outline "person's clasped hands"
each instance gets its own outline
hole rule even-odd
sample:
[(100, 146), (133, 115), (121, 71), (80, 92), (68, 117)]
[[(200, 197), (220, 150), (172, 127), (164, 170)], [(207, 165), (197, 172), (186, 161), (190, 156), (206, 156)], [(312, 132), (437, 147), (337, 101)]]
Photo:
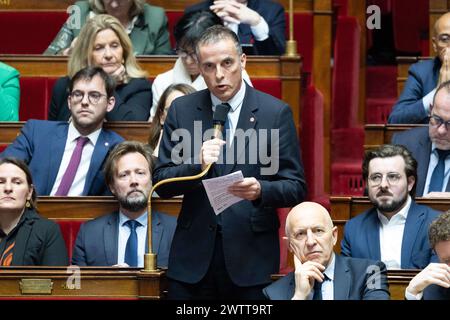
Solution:
[(261, 16), (255, 11), (249, 8), (244, 4), (236, 0), (216, 0), (212, 6), (210, 6), (210, 9), (225, 22), (230, 23), (241, 24), (239, 23), (248, 24), (251, 26), (255, 26), (259, 24), (261, 20)]

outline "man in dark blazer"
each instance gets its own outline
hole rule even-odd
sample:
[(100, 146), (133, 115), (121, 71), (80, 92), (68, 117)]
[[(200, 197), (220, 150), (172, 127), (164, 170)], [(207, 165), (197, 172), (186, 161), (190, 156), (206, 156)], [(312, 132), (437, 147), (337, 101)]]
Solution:
[(333, 247), (336, 243), (338, 234), (337, 227), (333, 223), (326, 209), (317, 203), (309, 202), (304, 202), (291, 209), (286, 220), (286, 235), (289, 249), (294, 255), (295, 272), (290, 273), (284, 277), (263, 289), (265, 296), (272, 300), (384, 300), (389, 298), (386, 267), (381, 261), (343, 257), (333, 252)]
[[(261, 290), (270, 281), (270, 275), (279, 270), (279, 249), (277, 208), (291, 206), (302, 201), (306, 194), (305, 182), (297, 135), (290, 108), (283, 102), (248, 86), (242, 79), (242, 70), (245, 66), (246, 58), (242, 52), (236, 34), (225, 27), (215, 26), (208, 29), (199, 40), (196, 49), (200, 71), (209, 89), (175, 99), (169, 110), (159, 151), (159, 161), (154, 174), (154, 183), (169, 178), (197, 175), (209, 165), (214, 164), (204, 178), (223, 176), (232, 172), (242, 171), (244, 179), (228, 188), (230, 194), (243, 199), (216, 216), (210, 204), (201, 179), (162, 185), (157, 191), (161, 197), (184, 196), (169, 260), (169, 298), (176, 299), (248, 299), (263, 298)], [(229, 127), (226, 142), (218, 138), (212, 139), (213, 113), (221, 103), (229, 103), (231, 109), (226, 117), (225, 128)], [(221, 160), (224, 147), (227, 155), (225, 165)]]
[(450, 215), (450, 211), (447, 211), (439, 216), (430, 226), (429, 233), (429, 239), (432, 247), (439, 258), (440, 263), (432, 263), (414, 277), (410, 282), (405, 291), (405, 297), (409, 300), (418, 300), (422, 299), (427, 300), (450, 300)]
[[(73, 254), (72, 263), (81, 266), (122, 266), (143, 267), (144, 254), (147, 250), (147, 206), (148, 196), (152, 186), (151, 175), (153, 164), (152, 151), (150, 147), (139, 142), (131, 141), (126, 141), (116, 146), (110, 154), (105, 165), (105, 173), (107, 184), (119, 202), (119, 211), (114, 212), (87, 222), (81, 226), (76, 241)], [(170, 247), (176, 224), (176, 218), (162, 213), (152, 212), (152, 242), (153, 252), (157, 254), (157, 266), (162, 267), (167, 267)], [(127, 252), (132, 232), (129, 221), (136, 221), (138, 224), (136, 228), (136, 237), (137, 245), (134, 249), (134, 261), (128, 259)]]
[(237, 33), (241, 43), (245, 47), (251, 45), (252, 49), (250, 53), (258, 55), (283, 55), (285, 52), (285, 33), (286, 29), (285, 12), (282, 5), (271, 0), (208, 0), (188, 7), (185, 11), (186, 13), (201, 10), (212, 10), (222, 19), (227, 26)]
[[(417, 183), (416, 196), (430, 196), (449, 197), (450, 188), (448, 171), (450, 167), (450, 157), (448, 157), (447, 150), (450, 150), (450, 131), (448, 125), (448, 121), (450, 121), (450, 80), (441, 84), (438, 88), (430, 111), (429, 126), (411, 129), (394, 135), (391, 143), (406, 146), (418, 163), (417, 171), (418, 179)], [(434, 186), (430, 187), (432, 175), (441, 161), (444, 166), (443, 174), (442, 184), (436, 187)]]
[(436, 22), (434, 26), (432, 40), (433, 48), (436, 54), (435, 58), (431, 60), (422, 60), (412, 65), (409, 70), (409, 74), (400, 98), (393, 107), (388, 119), (388, 123), (395, 124), (414, 124), (427, 123), (431, 104), (437, 87), (442, 83), (450, 79), (450, 52), (449, 48), (450, 40), (450, 13), (444, 13)]
[(68, 101), (72, 116), (72, 122), (57, 122), (38, 120), (29, 120), (22, 129), (20, 134), (12, 144), (8, 146), (0, 156), (19, 158), (27, 163), (32, 173), (35, 188), (38, 195), (53, 195), (57, 194), (60, 184), (64, 177), (77, 144), (80, 137), (87, 138), (87, 142), (83, 147), (80, 161), (68, 194), (58, 194), (74, 196), (87, 195), (99, 195), (110, 194), (104, 182), (102, 167), (110, 149), (124, 139), (112, 131), (102, 129), (105, 114), (113, 109), (115, 101), (114, 96), (114, 81), (100, 68), (86, 68), (79, 71), (72, 79), (70, 86), (70, 94)]
[(376, 149), (367, 152), (363, 161), (363, 177), (367, 184), (369, 198), (374, 207), (349, 220), (345, 226), (344, 237), (341, 244), (341, 255), (346, 256), (384, 261), (388, 269), (421, 269), (437, 259), (429, 244), (427, 234), (429, 225), (440, 213), (426, 206), (416, 204), (413, 199), (415, 183), (417, 179), (417, 163), (408, 150), (401, 145), (383, 145)]

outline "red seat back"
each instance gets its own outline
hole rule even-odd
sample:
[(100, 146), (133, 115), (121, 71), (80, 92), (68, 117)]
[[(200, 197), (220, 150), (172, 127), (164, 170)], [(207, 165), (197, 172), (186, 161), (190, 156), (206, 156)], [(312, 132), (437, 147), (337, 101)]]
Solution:
[(19, 115), (19, 121), (25, 121), (29, 119), (37, 119), (44, 120), (48, 118), (48, 108), (51, 97), (53, 86), (56, 80), (55, 78), (39, 77), (21, 77), (20, 79), (21, 93)]
[(71, 261), (72, 257), (73, 249), (76, 239), (79, 230), (82, 223), (86, 221), (82, 220), (56, 220), (56, 221), (60, 227), (62, 235), (64, 239), (68, 253), (69, 257), (69, 261)]

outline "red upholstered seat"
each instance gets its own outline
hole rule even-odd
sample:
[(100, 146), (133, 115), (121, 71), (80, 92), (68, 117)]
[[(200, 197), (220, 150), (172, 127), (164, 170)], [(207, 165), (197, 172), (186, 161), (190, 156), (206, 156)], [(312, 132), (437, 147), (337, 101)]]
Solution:
[(0, 153), (4, 151), (6, 149), (7, 145), (3, 144), (0, 144)]
[(68, 16), (66, 12), (56, 11), (0, 11), (0, 54), (42, 54), (54, 38), (66, 20)]
[(68, 252), (69, 258), (71, 261), (73, 249), (79, 229), (84, 220), (56, 220), (56, 221), (60, 227), (66, 246)]
[(183, 15), (183, 12), (181, 11), (166, 11), (166, 13), (168, 20), (168, 28), (170, 36), (171, 49), (176, 47), (176, 42), (173, 33), (174, 27)]
[(21, 77), (20, 79), (21, 93), (19, 115), (19, 121), (25, 121), (29, 119), (39, 119), (44, 120), (48, 118), (48, 108), (51, 97), (53, 86), (56, 80), (55, 78), (39, 77)]
[(281, 80), (279, 79), (251, 79), (254, 87), (255, 88), (266, 93), (271, 95), (279, 99), (281, 99), (282, 95), (281, 94)]

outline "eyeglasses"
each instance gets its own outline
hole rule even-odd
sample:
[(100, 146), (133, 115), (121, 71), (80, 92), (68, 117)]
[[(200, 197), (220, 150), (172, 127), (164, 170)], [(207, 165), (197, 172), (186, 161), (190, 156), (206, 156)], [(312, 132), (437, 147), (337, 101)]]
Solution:
[[(398, 173), (392, 172), (386, 174), (386, 179), (390, 186), (395, 185), (399, 183), (402, 177), (402, 175)], [(378, 186), (382, 183), (384, 174), (377, 173), (372, 175), (368, 178), (368, 180), (369, 184), (374, 187)]]
[(176, 52), (177, 54), (180, 58), (185, 59), (188, 57), (194, 60), (196, 60), (196, 56), (195, 52), (190, 52), (190, 53), (182, 49), (178, 48), (177, 47)]
[[(97, 105), (102, 97), (107, 97), (106, 95), (96, 91), (89, 91), (87, 94), (89, 102), (93, 105)], [(72, 100), (73, 103), (78, 103), (82, 101), (84, 97), (85, 93), (85, 92), (78, 90), (76, 90), (71, 92), (70, 96)]]
[(446, 121), (445, 121), (440, 117), (436, 115), (433, 115), (429, 117), (429, 121), (430, 125), (431, 125), (437, 129), (442, 125), (444, 124), (446, 130), (448, 131), (449, 129), (450, 124), (450, 120)]
[(448, 34), (440, 34), (440, 36), (439, 34), (437, 38), (438, 40), (438, 44), (441, 46), (448, 46), (450, 43), (450, 35)]

